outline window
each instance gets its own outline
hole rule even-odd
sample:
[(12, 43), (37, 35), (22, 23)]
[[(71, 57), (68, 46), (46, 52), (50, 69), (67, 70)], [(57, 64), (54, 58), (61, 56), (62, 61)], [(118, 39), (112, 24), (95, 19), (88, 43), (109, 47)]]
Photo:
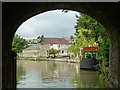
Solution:
[(60, 44), (59, 43), (58, 48), (60, 48)]

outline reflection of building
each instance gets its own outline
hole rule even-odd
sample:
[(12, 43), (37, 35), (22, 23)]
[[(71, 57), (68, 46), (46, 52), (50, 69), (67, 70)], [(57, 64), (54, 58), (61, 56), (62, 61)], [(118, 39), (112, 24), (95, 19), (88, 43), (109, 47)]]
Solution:
[[(74, 63), (70, 64), (61, 62), (51, 62), (47, 61), (47, 62), (44, 62), (40, 64), (40, 68), (39, 68), (41, 72), (41, 75), (43, 82), (50, 82), (54, 80), (64, 80), (74, 75), (76, 71), (76, 69)], [(46, 65), (44, 64), (46, 63)], [(47, 67), (45, 66), (47, 65)]]
[(67, 54), (68, 52), (68, 47), (70, 43), (69, 42), (69, 41), (63, 38), (53, 38), (41, 37), (41, 39), (40, 43), (36, 44), (33, 45), (23, 50), (23, 53), (19, 55), (26, 56), (47, 56), (47, 51), (48, 51), (52, 48), (53, 48), (59, 51), (58, 55), (59, 54)]

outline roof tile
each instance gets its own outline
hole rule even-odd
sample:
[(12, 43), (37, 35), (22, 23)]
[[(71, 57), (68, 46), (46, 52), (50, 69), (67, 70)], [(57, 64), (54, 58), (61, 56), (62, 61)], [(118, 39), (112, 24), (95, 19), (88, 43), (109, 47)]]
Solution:
[(69, 41), (63, 38), (43, 38), (42, 42), (52, 44), (69, 44)]

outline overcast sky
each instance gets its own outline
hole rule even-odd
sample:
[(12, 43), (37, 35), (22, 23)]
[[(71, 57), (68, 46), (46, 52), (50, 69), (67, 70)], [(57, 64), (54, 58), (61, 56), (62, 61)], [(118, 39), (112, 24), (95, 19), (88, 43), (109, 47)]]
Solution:
[(21, 26), (17, 29), (16, 34), (20, 35), (23, 38), (37, 38), (39, 36), (44, 35), (46, 37), (70, 37), (75, 31), (74, 27), (76, 20), (75, 14), (79, 15), (79, 13), (78, 12), (70, 11), (67, 13), (63, 13), (62, 10), (56, 10), (52, 11), (49, 11), (35, 16), (29, 19), (20, 25)]

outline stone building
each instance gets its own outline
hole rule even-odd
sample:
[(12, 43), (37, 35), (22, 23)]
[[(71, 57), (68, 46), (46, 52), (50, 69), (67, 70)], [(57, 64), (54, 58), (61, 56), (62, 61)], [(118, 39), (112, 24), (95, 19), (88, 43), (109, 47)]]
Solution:
[(60, 52), (56, 55), (68, 55), (68, 48), (70, 44), (69, 41), (63, 38), (56, 38), (42, 37), (41, 41), (40, 42), (40, 43), (32, 45), (29, 47), (23, 50), (23, 51), (20, 55), (19, 53), (20, 56), (31, 57), (45, 56), (46, 57), (48, 53), (47, 52), (52, 48), (57, 50)]
[[(70, 44), (69, 41), (63, 38), (51, 38), (43, 37), (41, 41), (41, 50), (44, 51), (44, 53), (50, 50), (51, 48), (55, 49), (59, 51), (58, 55), (60, 55), (65, 54), (63, 55), (68, 54), (68, 48)], [(47, 48), (45, 49), (43, 48), (44, 50), (42, 50), (43, 45), (45, 47)], [(41, 54), (43, 53), (42, 51)], [(46, 54), (44, 54), (44, 55), (45, 55)]]
[(22, 51), (23, 52), (19, 54), (19, 56), (28, 57), (35, 57), (39, 56), (40, 44), (38, 43), (39, 44), (34, 44), (27, 48)]

